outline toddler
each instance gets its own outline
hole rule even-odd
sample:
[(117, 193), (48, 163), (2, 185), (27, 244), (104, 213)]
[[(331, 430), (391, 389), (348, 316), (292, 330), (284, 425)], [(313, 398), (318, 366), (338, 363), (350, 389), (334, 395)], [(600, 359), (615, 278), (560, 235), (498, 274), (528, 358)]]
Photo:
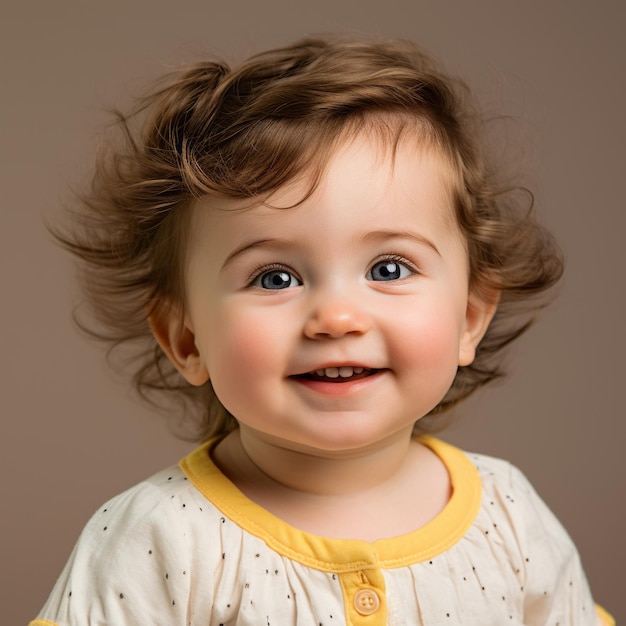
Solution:
[(519, 471), (504, 461), (463, 452), (430, 435), (443, 412), (501, 374), (497, 361), (502, 349), (525, 330), (542, 294), (559, 279), (562, 267), (558, 247), (534, 219), (526, 197), (507, 184), (482, 146), (480, 127), (462, 88), (410, 42), (355, 40), (309, 40), (254, 56), (235, 70), (216, 62), (199, 63), (174, 73), (128, 115), (118, 115), (124, 141), (111, 143), (99, 159), (94, 180), (72, 230), (56, 236), (83, 261), (85, 289), (96, 317), (99, 337), (137, 348), (135, 383), (142, 395), (183, 398), (186, 412), (197, 416), (199, 447), (180, 462), (110, 500), (88, 522), (46, 605), (31, 626), (406, 625), (600, 625), (614, 622), (592, 599), (576, 549), (561, 526)]

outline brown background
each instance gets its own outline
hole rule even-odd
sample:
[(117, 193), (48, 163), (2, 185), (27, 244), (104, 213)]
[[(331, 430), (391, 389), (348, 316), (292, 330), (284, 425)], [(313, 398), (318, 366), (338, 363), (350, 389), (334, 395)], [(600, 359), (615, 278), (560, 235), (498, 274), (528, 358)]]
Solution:
[(457, 1), (388, 0), (384, 2), (244, 0), (220, 4), (211, 1), (39, 2), (4, 8), (0, 20), (2, 193), (1, 197), (2, 373), (0, 563), (1, 623), (24, 624), (39, 610), (88, 516), (102, 501), (181, 456), (189, 447), (170, 436), (166, 423), (132, 398), (121, 376), (108, 371), (99, 348), (81, 337), (72, 326), (69, 315), (77, 297), (69, 259), (50, 242), (41, 218), (55, 219), (70, 185), (81, 180), (91, 160), (97, 130), (105, 120), (101, 105), (124, 104), (144, 80), (161, 73), (164, 67), (214, 51), (233, 60), (311, 33), (358, 32), (412, 37), (472, 83), (488, 107), (512, 115), (514, 127), (526, 136), (524, 167), (545, 222), (555, 231), (567, 255), (567, 271), (558, 300), (511, 356), (512, 377), (463, 406), (446, 437), (467, 448), (509, 458), (526, 472), (578, 543), (596, 598), (622, 618), (625, 573), (624, 388), (624, 360), (625, 180), (624, 8), (623, 2)]

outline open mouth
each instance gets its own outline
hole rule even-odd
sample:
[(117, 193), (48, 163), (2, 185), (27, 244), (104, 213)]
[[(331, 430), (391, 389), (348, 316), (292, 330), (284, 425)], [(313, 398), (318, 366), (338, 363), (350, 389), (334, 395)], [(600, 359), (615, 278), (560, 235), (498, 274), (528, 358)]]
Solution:
[(295, 377), (314, 381), (319, 381), (337, 383), (348, 382), (368, 377), (376, 373), (381, 370), (371, 368), (346, 366), (328, 367), (303, 374)]

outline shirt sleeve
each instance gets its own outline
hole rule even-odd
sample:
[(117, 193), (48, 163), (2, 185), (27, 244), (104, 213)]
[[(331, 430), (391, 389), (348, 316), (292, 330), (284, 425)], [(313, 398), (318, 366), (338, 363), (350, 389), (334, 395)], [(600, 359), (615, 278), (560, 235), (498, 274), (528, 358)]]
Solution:
[(146, 482), (111, 500), (98, 510), (85, 527), (47, 602), (31, 626), (136, 626), (140, 624), (188, 624), (187, 599), (189, 595), (190, 579), (189, 547), (184, 526), (180, 522), (178, 510), (179, 498), (165, 494)]
[(600, 621), (600, 626), (616, 626), (615, 619), (602, 607), (596, 604), (596, 612)]

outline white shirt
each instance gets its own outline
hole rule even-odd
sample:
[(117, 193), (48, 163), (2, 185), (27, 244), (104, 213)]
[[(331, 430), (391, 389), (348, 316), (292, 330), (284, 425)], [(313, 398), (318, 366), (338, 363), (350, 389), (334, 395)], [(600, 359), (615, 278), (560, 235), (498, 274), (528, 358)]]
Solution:
[(209, 454), (217, 439), (199, 447), (174, 467), (165, 470), (107, 502), (88, 522), (44, 609), (30, 626), (285, 626), (464, 625), (473, 626), (590, 625), (613, 624), (611, 617), (594, 604), (577, 553), (572, 541), (518, 469), (501, 460), (465, 453), (434, 438), (421, 439), (441, 458), (449, 472), (453, 490), (449, 503), (435, 519), (408, 535), (371, 542), (322, 538), (293, 528), (246, 498), (215, 466)]

